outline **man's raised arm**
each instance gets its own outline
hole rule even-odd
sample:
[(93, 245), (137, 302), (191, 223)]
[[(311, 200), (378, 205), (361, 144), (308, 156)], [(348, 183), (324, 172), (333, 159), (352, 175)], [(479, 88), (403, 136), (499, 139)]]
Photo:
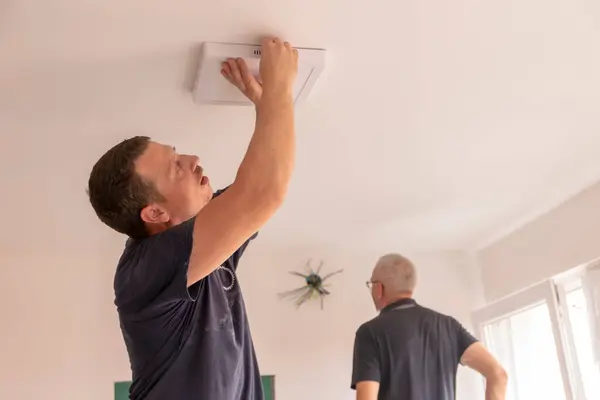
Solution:
[(276, 39), (268, 39), (262, 41), (262, 54), (260, 64), (260, 74), (262, 81), (262, 96), (257, 103), (257, 114), (255, 130), (244, 158), (238, 170), (235, 180), (227, 190), (207, 204), (198, 214), (195, 221), (192, 250), (188, 270), (188, 287), (212, 272), (251, 236), (265, 224), (282, 204), (286, 195), (294, 164), (295, 138), (293, 87), (297, 72), (298, 56), (297, 51), (288, 44)]

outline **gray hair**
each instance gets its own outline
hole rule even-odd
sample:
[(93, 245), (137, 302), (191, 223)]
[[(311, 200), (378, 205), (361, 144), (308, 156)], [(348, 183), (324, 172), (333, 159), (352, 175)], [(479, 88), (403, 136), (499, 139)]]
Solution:
[(381, 257), (378, 261), (373, 271), (373, 279), (381, 282), (388, 290), (388, 295), (396, 295), (404, 293), (412, 293), (415, 288), (417, 280), (416, 271), (412, 262), (408, 259), (399, 254), (388, 254)]

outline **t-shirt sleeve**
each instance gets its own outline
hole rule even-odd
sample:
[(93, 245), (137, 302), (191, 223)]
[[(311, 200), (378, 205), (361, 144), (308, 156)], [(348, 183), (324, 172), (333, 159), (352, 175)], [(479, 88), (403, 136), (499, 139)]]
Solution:
[(140, 257), (133, 272), (134, 276), (134, 285), (133, 289), (136, 293), (136, 300), (145, 305), (159, 304), (177, 300), (196, 300), (202, 281), (192, 285), (188, 290), (187, 283), (188, 266), (193, 243), (193, 234), (195, 217), (185, 222), (158, 234), (145, 239), (139, 252)]
[(220, 189), (215, 192), (214, 192), (212, 197), (213, 199), (217, 197), (227, 190), (230, 187), (228, 186), (222, 189)]
[(230, 260), (232, 264), (233, 269), (236, 271), (240, 260), (246, 249), (252, 240), (253, 240), (257, 237), (258, 233), (259, 232), (256, 232), (245, 242), (240, 247), (231, 257)]
[(363, 325), (358, 330), (355, 337), (353, 361), (353, 366), (351, 388), (356, 390), (356, 386), (359, 382), (366, 381), (371, 381), (380, 382), (381, 376), (379, 354), (378, 347), (375, 338), (367, 327)]
[(462, 356), (469, 346), (479, 341), (456, 320), (452, 318), (454, 332), (455, 332), (455, 341), (457, 348), (457, 352), (458, 360), (459, 364)]

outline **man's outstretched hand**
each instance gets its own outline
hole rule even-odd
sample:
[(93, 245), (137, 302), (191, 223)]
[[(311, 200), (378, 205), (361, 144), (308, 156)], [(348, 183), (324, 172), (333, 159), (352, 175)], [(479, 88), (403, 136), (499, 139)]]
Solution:
[(221, 73), (229, 82), (235, 86), (250, 100), (257, 106), (262, 96), (262, 85), (250, 72), (245, 62), (242, 58), (230, 58), (221, 64), (222, 68)]
[(277, 38), (267, 38), (262, 40), (262, 54), (259, 69), (264, 91), (271, 93), (283, 93), (292, 96), (294, 82), (296, 78), (298, 67), (298, 51), (291, 46), (289, 42), (284, 42)]
[(230, 58), (222, 63), (222, 74), (229, 82), (235, 86), (249, 99), (256, 105), (260, 102), (263, 92), (263, 83), (269, 92), (278, 92), (291, 95), (298, 68), (298, 52), (288, 42), (284, 42), (277, 38), (264, 38), (261, 45), (262, 51), (262, 55), (260, 63), (260, 75), (263, 81), (259, 82), (250, 72), (245, 62), (242, 58)]

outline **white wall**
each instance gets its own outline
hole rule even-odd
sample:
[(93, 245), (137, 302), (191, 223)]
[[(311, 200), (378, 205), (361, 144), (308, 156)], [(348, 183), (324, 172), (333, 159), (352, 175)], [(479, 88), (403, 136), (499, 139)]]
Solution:
[[(107, 400), (112, 398), (112, 381), (130, 379), (129, 367), (113, 303), (112, 278), (120, 245), (103, 254), (67, 255), (3, 257), (0, 284), (0, 314), (3, 318), (0, 345), (0, 399)], [(347, 249), (338, 250), (308, 249), (280, 253), (270, 250), (259, 239), (248, 251), (239, 269), (262, 373), (277, 375), (277, 398), (284, 400), (341, 400), (354, 398), (349, 388), (354, 333), (359, 324), (376, 315), (365, 284), (378, 254)], [(453, 315), (468, 326), (471, 307), (477, 296), (468, 259), (456, 252), (413, 256), (421, 275), (417, 298), (420, 303)], [(296, 311), (292, 304), (276, 299), (276, 292), (298, 287), (303, 282), (286, 271), (302, 268), (307, 256), (325, 259), (324, 271), (343, 268), (346, 272), (331, 279), (331, 295), (322, 312), (317, 303), (311, 303)], [(459, 378), (459, 399), (477, 399), (481, 397), (475, 373), (461, 371)]]
[(488, 302), (494, 300), (575, 267), (600, 257), (600, 245), (598, 231), (600, 224), (600, 183), (589, 188), (548, 213), (540, 217), (511, 234), (480, 251), (478, 255), (485, 297)]

